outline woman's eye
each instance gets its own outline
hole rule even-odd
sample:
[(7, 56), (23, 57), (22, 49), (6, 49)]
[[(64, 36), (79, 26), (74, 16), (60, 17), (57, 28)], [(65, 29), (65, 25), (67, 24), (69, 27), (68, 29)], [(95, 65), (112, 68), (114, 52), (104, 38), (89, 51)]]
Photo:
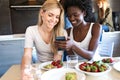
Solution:
[(70, 18), (72, 16), (77, 17), (81, 14), (74, 14), (70, 15), (68, 15), (66, 16)]
[(48, 14), (49, 17), (52, 17), (52, 14)]
[(55, 17), (58, 19), (59, 19), (59, 16)]
[(80, 15), (78, 14), (74, 14), (75, 17), (78, 17)]

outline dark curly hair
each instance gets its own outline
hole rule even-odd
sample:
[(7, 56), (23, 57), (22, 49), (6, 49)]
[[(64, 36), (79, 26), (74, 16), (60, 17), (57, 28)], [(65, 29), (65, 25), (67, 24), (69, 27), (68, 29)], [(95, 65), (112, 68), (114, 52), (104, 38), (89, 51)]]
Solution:
[(64, 0), (64, 4), (63, 5), (65, 12), (67, 12), (67, 8), (72, 7), (70, 6), (75, 6), (79, 8), (81, 10), (86, 12), (86, 16), (84, 17), (85, 21), (90, 22), (94, 22), (92, 10), (92, 1), (90, 0)]

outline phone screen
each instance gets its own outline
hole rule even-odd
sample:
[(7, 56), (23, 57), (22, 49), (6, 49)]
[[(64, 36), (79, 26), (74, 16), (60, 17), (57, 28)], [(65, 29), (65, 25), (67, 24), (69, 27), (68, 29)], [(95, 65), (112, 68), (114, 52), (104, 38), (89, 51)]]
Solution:
[(58, 36), (57, 38), (56, 36), (56, 41), (65, 41), (65, 39), (66, 41), (65, 36)]
[[(56, 41), (65, 41), (65, 39), (66, 41), (65, 36), (58, 36), (57, 38), (56, 36)], [(58, 48), (58, 50), (62, 50), (64, 49)]]

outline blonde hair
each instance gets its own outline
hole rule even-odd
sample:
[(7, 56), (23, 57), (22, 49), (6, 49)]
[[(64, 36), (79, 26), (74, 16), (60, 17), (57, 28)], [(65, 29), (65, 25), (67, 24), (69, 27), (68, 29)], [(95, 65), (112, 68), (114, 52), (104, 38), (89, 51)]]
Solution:
[[(55, 47), (54, 42), (56, 37), (59, 36), (63, 36), (64, 34), (64, 10), (61, 4), (56, 0), (54, 0), (54, 2), (50, 0), (49, 0), (45, 1), (45, 2), (40, 9), (44, 10), (48, 10), (56, 8), (59, 8), (61, 11), (59, 21), (57, 24), (58, 25), (55, 25), (54, 29), (53, 27), (52, 35), (52, 39), (50, 41), (51, 49), (53, 53), (57, 53), (57, 49)], [(39, 13), (38, 24), (39, 28), (43, 23), (42, 19), (40, 14)]]
[(110, 7), (109, 0), (96, 0), (96, 2), (103, 2), (101, 3), (105, 5), (103, 6), (106, 6), (108, 9)]

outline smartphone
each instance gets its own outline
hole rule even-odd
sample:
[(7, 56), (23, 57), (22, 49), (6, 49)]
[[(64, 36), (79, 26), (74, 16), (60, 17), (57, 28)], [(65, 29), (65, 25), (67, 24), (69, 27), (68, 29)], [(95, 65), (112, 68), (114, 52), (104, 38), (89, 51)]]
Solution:
[(57, 38), (56, 36), (56, 41), (65, 41), (65, 39), (66, 41), (65, 36), (58, 36)]
[[(58, 36), (57, 38), (56, 36), (56, 41), (65, 41), (65, 39), (66, 41), (65, 36)], [(63, 50), (62, 48), (58, 48), (58, 51)]]

